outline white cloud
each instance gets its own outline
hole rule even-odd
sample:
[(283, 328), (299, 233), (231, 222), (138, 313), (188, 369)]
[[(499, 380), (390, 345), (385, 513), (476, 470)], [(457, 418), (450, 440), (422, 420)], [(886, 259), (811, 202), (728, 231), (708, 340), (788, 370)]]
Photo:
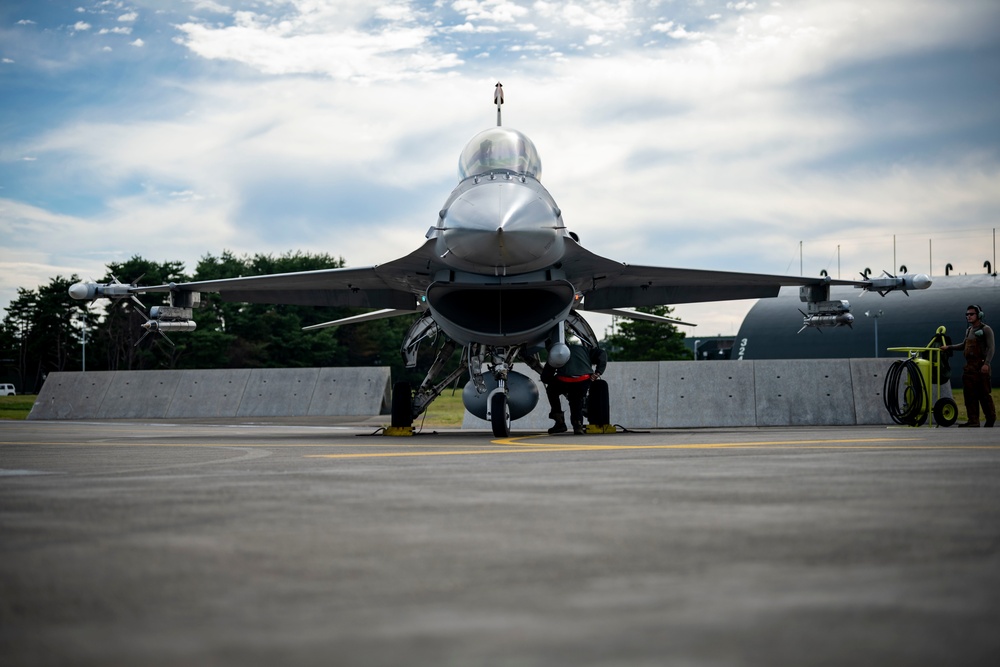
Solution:
[(208, 11), (221, 14), (227, 14), (232, 12), (230, 7), (214, 1), (215, 0), (194, 0), (192, 8), (195, 12)]
[(532, 7), (534, 12), (547, 19), (556, 20), (574, 28), (582, 28), (594, 33), (619, 32), (626, 30), (634, 23), (631, 2), (606, 2), (602, 0), (594, 0), (580, 4), (574, 2), (562, 3), (538, 1)]
[(511, 23), (528, 14), (529, 9), (508, 0), (455, 0), (451, 5), (452, 9), (465, 15), (466, 20), (470, 22), (487, 21), (502, 23)]
[(180, 42), (203, 58), (236, 61), (272, 75), (297, 74), (322, 74), (335, 78), (362, 81), (400, 80), (410, 76), (446, 70), (460, 65), (462, 61), (455, 53), (441, 53), (428, 41), (433, 29), (427, 26), (397, 27), (392, 25), (373, 31), (365, 31), (351, 25), (338, 25), (334, 30), (327, 24), (333, 18), (317, 10), (302, 12), (280, 20), (250, 12), (236, 12), (235, 25), (221, 28), (209, 24), (188, 22), (177, 27), (185, 35)]
[(477, 25), (467, 22), (463, 24), (441, 28), (442, 32), (463, 33), (497, 33), (501, 30), (497, 26), (487, 25)]
[(376, 16), (382, 19), (390, 21), (412, 21), (416, 18), (412, 8), (406, 4), (396, 4), (394, 5), (385, 5), (379, 6), (376, 10)]
[(121, 15), (117, 19), (117, 21), (122, 22), (135, 22), (138, 18), (138, 13), (134, 11), (131, 11)]
[(82, 32), (89, 31), (92, 27), (92, 25), (83, 21), (77, 21), (72, 27), (73, 32)]
[[(541, 151), (547, 185), (585, 245), (611, 257), (636, 263), (769, 272), (798, 272), (798, 241), (805, 240), (807, 273), (826, 267), (837, 246), (842, 247), (845, 274), (861, 266), (892, 268), (891, 235), (912, 247), (903, 261), (920, 267), (928, 237), (934, 236), (935, 255), (977, 266), (988, 240), (976, 239), (976, 258), (946, 245), (948, 225), (989, 228), (1000, 215), (999, 175), (994, 143), (977, 152), (957, 143), (907, 161), (904, 150), (885, 150), (886, 143), (910, 148), (946, 128), (961, 132), (957, 114), (899, 114), (888, 125), (851, 95), (859, 84), (880, 91), (883, 75), (866, 66), (924, 56), (945, 45), (973, 48), (991, 40), (987, 4), (976, 4), (977, 12), (956, 12), (924, 0), (879, 3), (802, 2), (786, 6), (734, 3), (708, 20), (662, 2), (654, 20), (644, 3), (534, 2), (528, 14), (518, 14), (504, 2), (395, 4), (382, 9), (363, 3), (259, 2), (256, 13), (200, 2), (192, 11), (213, 12), (210, 18), (185, 18), (177, 34), (189, 57), (186, 70), (202, 59), (235, 62), (268, 75), (229, 70), (219, 79), (219, 61), (202, 75), (203, 81), (170, 80), (168, 87), (135, 91), (158, 104), (91, 110), (4, 150), (5, 167), (52, 171), (42, 190), (59, 192), (68, 184), (99, 199), (98, 212), (60, 217), (41, 209), (20, 213), (19, 237), (34, 240), (16, 257), (8, 249), (0, 273), (61, 266), (101, 274), (104, 262), (139, 254), (194, 263), (203, 252), (280, 252), (296, 248), (343, 254), (351, 265), (376, 263), (408, 252), (419, 243), (455, 181), (455, 161), (466, 140), (495, 120), (491, 86), (500, 78), (508, 91), (503, 122), (528, 133)], [(728, 315), (693, 315), (699, 333), (730, 332)], [(0, 211), (0, 235), (8, 239), (10, 208)], [(494, 49), (475, 34), (502, 34)], [(993, 119), (995, 104), (975, 112)], [(520, 32), (530, 17), (534, 32)]]

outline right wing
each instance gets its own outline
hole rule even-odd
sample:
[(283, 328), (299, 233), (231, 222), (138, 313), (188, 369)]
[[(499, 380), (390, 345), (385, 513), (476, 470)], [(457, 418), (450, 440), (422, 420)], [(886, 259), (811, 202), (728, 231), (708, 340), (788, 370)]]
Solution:
[(393, 309), (414, 311), (418, 309), (417, 295), (423, 293), (431, 281), (433, 256), (433, 241), (427, 241), (424, 245), (408, 255), (388, 263), (366, 267), (330, 269), (160, 285), (135, 289), (136, 292), (202, 292), (219, 293), (224, 301), (236, 302)]

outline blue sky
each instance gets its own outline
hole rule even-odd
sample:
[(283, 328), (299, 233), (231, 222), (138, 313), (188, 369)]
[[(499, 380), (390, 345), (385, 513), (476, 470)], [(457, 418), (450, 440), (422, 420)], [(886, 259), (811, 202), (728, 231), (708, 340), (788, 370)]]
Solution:
[[(949, 262), (957, 273), (979, 273), (994, 256), (993, 230), (1000, 220), (1000, 4), (992, 0), (929, 2), (923, 0), (736, 2), (650, 0), (646, 2), (552, 1), (324, 2), (320, 0), (64, 2), (6, 0), (0, 9), (0, 305), (8, 304), (18, 286), (35, 287), (58, 275), (101, 276), (105, 264), (138, 254), (157, 261), (180, 260), (191, 270), (204, 253), (331, 252), (354, 266), (385, 262), (417, 247), (457, 179), (457, 158), (468, 139), (494, 123), (493, 83), (505, 83), (504, 124), (525, 132), (538, 147), (544, 166), (543, 182), (560, 204), (567, 223), (590, 249), (629, 263), (797, 274), (819, 272), (851, 277), (863, 268), (916, 270), (941, 275)], [(677, 315), (700, 323), (697, 334), (734, 334), (751, 302), (678, 306)]]

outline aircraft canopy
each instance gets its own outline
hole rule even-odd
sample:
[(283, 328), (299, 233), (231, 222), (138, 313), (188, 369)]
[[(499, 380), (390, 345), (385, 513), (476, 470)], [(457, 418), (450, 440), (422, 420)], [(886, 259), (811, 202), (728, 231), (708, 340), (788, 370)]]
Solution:
[(507, 172), (528, 175), (540, 181), (541, 171), (541, 162), (536, 148), (531, 140), (521, 132), (508, 128), (498, 126), (481, 132), (471, 139), (461, 154), (459, 161), (459, 173), (462, 180), (474, 176), (494, 172)]

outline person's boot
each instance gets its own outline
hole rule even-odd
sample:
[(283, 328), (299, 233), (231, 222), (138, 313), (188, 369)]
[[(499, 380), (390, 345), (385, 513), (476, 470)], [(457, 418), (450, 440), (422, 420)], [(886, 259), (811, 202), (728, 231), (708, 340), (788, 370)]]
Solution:
[(555, 421), (554, 425), (547, 430), (548, 434), (555, 434), (567, 432), (567, 427), (565, 422), (564, 413), (561, 412), (557, 413), (549, 413), (549, 417)]
[(583, 424), (580, 422), (572, 422), (573, 430), (574, 435), (580, 435), (585, 434), (585, 430)]

